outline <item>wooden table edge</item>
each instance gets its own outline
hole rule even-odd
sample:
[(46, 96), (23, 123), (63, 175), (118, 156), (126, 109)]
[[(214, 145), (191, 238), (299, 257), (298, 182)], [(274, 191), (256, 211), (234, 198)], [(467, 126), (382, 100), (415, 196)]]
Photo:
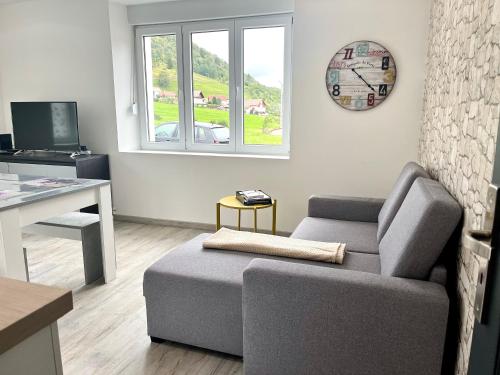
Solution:
[[(52, 287), (36, 284), (27, 283), (25, 284), (33, 285), (53, 290), (59, 290), (60, 294), (41, 306), (28, 313), (24, 316), (14, 321), (2, 329), (0, 329), (0, 355), (34, 334), (45, 327), (55, 322), (60, 318), (73, 309), (73, 304), (72, 291), (67, 289)], [(17, 280), (2, 278), (13, 283), (25, 283)], [(0, 305), (0, 310), (3, 308)]]

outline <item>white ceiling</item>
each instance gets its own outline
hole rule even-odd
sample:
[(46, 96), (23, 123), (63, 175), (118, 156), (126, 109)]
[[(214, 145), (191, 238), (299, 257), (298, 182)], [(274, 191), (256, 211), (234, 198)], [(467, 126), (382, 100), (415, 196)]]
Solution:
[[(127, 5), (134, 5), (152, 3), (162, 2), (173, 1), (183, 1), (181, 0), (109, 0), (111, 1)], [(0, 0), (0, 4), (4, 4), (13, 3), (17, 2), (30, 1), (30, 0)], [(33, 1), (40, 1), (38, 0), (31, 0)]]
[(119, 3), (126, 5), (135, 5), (142, 4), (155, 3), (162, 2), (179, 1), (183, 1), (181, 0), (109, 0), (111, 1)]

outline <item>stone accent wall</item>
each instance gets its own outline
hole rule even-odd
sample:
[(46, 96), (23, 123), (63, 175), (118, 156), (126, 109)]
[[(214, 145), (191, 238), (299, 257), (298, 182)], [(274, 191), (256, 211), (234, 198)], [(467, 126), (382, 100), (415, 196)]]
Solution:
[[(419, 160), (435, 178), (439, 179), (464, 207), (465, 215), (465, 225), (474, 228), (479, 228), (485, 208), (487, 188), (492, 179), (492, 174), (500, 110), (500, 0), (433, 0), (431, 14), (427, 72), (424, 99), (424, 116), (419, 147)], [(473, 304), (478, 265), (477, 260), (468, 250), (461, 248), (458, 252), (457, 263), (459, 279), (458, 293), (460, 304), (460, 342), (455, 374), (467, 374), (474, 319)]]

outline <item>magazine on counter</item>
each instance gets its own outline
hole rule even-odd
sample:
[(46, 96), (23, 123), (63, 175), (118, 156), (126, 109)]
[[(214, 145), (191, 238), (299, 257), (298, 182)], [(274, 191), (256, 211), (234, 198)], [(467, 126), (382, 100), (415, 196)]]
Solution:
[(36, 187), (57, 188), (68, 187), (66, 186), (80, 185), (81, 183), (80, 181), (73, 179), (51, 178), (42, 178), (44, 179), (39, 179), (23, 182), (24, 185), (32, 186)]
[(16, 197), (28, 194), (27, 193), (22, 191), (8, 190), (0, 190), (0, 200), (4, 200), (15, 197)]
[(272, 198), (261, 190), (247, 190), (243, 191), (236, 191), (236, 197), (242, 204), (247, 205), (272, 204)]

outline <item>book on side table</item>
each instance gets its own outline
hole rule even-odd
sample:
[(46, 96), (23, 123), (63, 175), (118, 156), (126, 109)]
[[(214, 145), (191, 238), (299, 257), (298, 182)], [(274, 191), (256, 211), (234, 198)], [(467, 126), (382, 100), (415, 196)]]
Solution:
[(266, 204), (272, 204), (272, 198), (261, 190), (246, 190), (244, 191), (236, 191), (236, 197), (240, 202), (246, 206)]

